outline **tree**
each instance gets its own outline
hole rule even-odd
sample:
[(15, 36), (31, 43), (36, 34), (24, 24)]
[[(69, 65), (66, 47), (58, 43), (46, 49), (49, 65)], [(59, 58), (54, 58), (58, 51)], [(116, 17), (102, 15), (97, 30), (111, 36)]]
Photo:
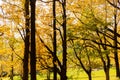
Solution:
[(66, 41), (67, 37), (66, 35), (67, 23), (66, 10), (66, 0), (63, 0), (62, 3), (63, 17), (63, 25), (62, 23), (63, 31), (63, 40), (62, 44), (63, 50), (63, 61), (62, 59), (63, 63), (62, 61), (61, 75), (61, 80), (67, 80), (67, 73), (66, 75), (67, 71), (67, 39)]
[[(75, 56), (79, 63), (76, 64), (82, 67), (83, 70), (86, 72), (87, 75), (88, 75), (89, 80), (92, 80), (92, 76), (91, 73), (92, 73), (92, 61), (91, 60), (92, 58), (90, 58), (90, 55), (92, 55), (91, 53), (94, 53), (90, 49), (87, 49), (87, 47), (89, 47), (89, 46), (86, 46), (83, 48), (84, 45), (84, 42), (82, 46), (79, 46), (80, 48), (79, 48), (80, 50), (77, 51), (78, 48), (77, 47), (75, 47), (75, 44), (73, 40), (71, 42)], [(84, 57), (84, 59), (82, 57)], [(86, 45), (86, 44), (85, 45)], [(86, 48), (85, 47), (86, 47)], [(95, 55), (95, 54), (94, 55)], [(87, 63), (86, 62), (87, 62)], [(86, 63), (86, 64), (85, 64)], [(95, 66), (95, 65), (94, 65)]]
[(30, 29), (29, 31), (30, 26), (29, 25), (30, 22), (29, 19), (30, 21), (29, 16), (29, 0), (25, 0), (25, 6), (24, 4), (25, 8), (25, 15), (24, 13), (25, 17), (25, 32), (26, 32), (24, 36), (25, 36), (25, 39), (23, 40), (25, 45), (24, 53), (23, 66), (23, 80), (28, 80), (28, 71), (29, 73), (28, 66), (29, 52), (30, 52), (29, 49), (30, 40), (29, 42), (30, 33)]
[(120, 72), (119, 64), (118, 53), (118, 47), (117, 49), (118, 45), (118, 35), (117, 37), (118, 31), (118, 18), (117, 20), (118, 16), (119, 13), (117, 12), (120, 10), (119, 6), (120, 2), (119, 0), (114, 1), (106, 0), (109, 4), (113, 6), (114, 11), (113, 14), (114, 20), (113, 31), (112, 29), (113, 33), (113, 35), (114, 41), (113, 39), (114, 51), (114, 58), (116, 69), (116, 77), (119, 77), (120, 79), (120, 74), (119, 76)]
[[(110, 80), (109, 72), (110, 70), (110, 51), (106, 45), (100, 45), (99, 43), (98, 45), (98, 53), (103, 64), (103, 68), (105, 73), (106, 79), (106, 80)], [(107, 44), (108, 41), (107, 40), (106, 36), (104, 36), (104, 33), (103, 35), (104, 38), (103, 39), (99, 39), (99, 41), (101, 44), (104, 43), (102, 44)], [(100, 38), (100, 35), (97, 31), (97, 34)], [(106, 31), (105, 33), (106, 35)], [(101, 48), (102, 46), (102, 50)], [(105, 51), (102, 51), (103, 50)]]
[[(59, 58), (59, 56), (57, 55), (53, 55), (55, 54), (54, 51), (55, 50), (53, 50), (47, 45), (46, 44), (42, 39), (41, 37), (40, 40), (44, 45), (51, 55), (52, 55), (53, 59), (55, 58), (56, 59), (56, 63), (54, 64), (53, 62), (53, 65), (57, 66), (56, 67), (57, 72), (60, 76), (61, 80), (64, 80), (62, 79), (66, 80), (67, 78), (66, 74), (67, 70), (67, 62), (66, 64), (67, 60), (67, 45), (66, 44), (67, 42), (66, 37), (67, 39), (66, 32), (66, 20), (67, 22), (66, 15), (66, 0), (62, 1), (55, 1), (58, 2), (60, 4), (60, 8), (59, 8), (56, 6), (57, 7), (56, 12), (58, 14), (59, 14), (61, 15), (56, 18), (55, 17), (55, 12), (53, 12), (53, 21), (56, 21), (52, 23), (54, 28), (53, 30), (53, 34), (55, 29), (56, 32), (56, 30), (60, 33), (59, 38), (59, 40), (60, 38), (62, 42), (61, 43), (62, 48), (63, 49), (59, 50), (63, 52), (61, 54), (63, 55), (61, 56), (62, 58), (63, 59)], [(55, 28), (56, 25), (58, 25), (61, 27), (63, 28), (58, 29), (60, 28)], [(56, 41), (54, 39), (55, 39), (55, 35), (53, 35), (54, 37), (53, 36), (53, 42), (56, 43)], [(53, 45), (53, 49), (55, 49), (55, 45)], [(60, 11), (57, 10), (59, 9)], [(60, 60), (58, 59), (62, 59)], [(55, 10), (55, 7), (54, 8)], [(57, 24), (56, 23), (57, 21)], [(58, 43), (57, 44), (58, 46)]]
[[(118, 27), (117, 29), (118, 22), (117, 21), (118, 11), (115, 7), (114, 9), (114, 16), (113, 14), (114, 18), (114, 30), (113, 28), (114, 34), (113, 32), (114, 36), (114, 43), (113, 43), (115, 47), (114, 50), (114, 58), (115, 56), (114, 60), (115, 59), (116, 73), (116, 77), (119, 77), (120, 79), (120, 69), (119, 65), (118, 52), (117, 46), (118, 47), (117, 41), (118, 43), (118, 39), (117, 34), (116, 36), (118, 29), (117, 31)], [(117, 3), (115, 2), (113, 3), (117, 5)]]
[[(105, 45), (108, 44), (110, 43), (111, 44), (108, 40), (107, 41), (108, 37), (106, 37), (106, 34), (108, 34), (108, 32), (106, 32), (106, 26), (107, 28), (109, 24), (106, 20), (107, 20), (106, 14), (107, 16), (106, 10), (105, 11), (105, 20), (99, 15), (98, 17), (97, 14), (94, 14), (98, 11), (94, 12), (93, 13), (94, 9), (95, 8), (91, 8), (95, 6), (96, 5), (91, 5), (90, 3), (90, 8), (87, 7), (89, 6), (85, 6), (81, 11), (81, 15), (79, 16), (80, 13), (76, 12), (78, 11), (73, 11), (73, 14), (74, 12), (76, 18), (78, 19), (80, 23), (79, 24), (80, 28), (79, 26), (79, 33), (75, 34), (77, 36), (72, 36), (74, 37), (69, 39), (71, 40), (71, 39), (75, 40), (79, 39), (86, 40), (84, 41), (89, 43), (90, 44), (84, 43), (90, 46), (92, 46), (93, 49), (96, 49), (99, 56), (103, 64), (103, 68), (106, 76), (106, 80), (109, 80), (109, 76), (110, 62), (110, 54), (108, 46)], [(87, 69), (84, 66), (83, 64), (83, 68), (86, 72)], [(106, 5), (105, 4), (105, 9), (106, 9)], [(99, 33), (101, 32), (104, 34)], [(76, 31), (75, 29), (75, 31), (74, 34)], [(103, 44), (104, 44), (104, 45), (100, 45)], [(80, 61), (79, 57), (78, 58)], [(94, 39), (93, 37), (94, 35)], [(81, 40), (80, 42), (82, 42)], [(100, 44), (97, 44), (98, 43)], [(81, 62), (82, 64), (82, 61)]]
[[(113, 1), (107, 0), (106, 0), (107, 2), (115, 8), (116, 8), (120, 10), (120, 7), (118, 6), (120, 3), (120, 1), (118, 0), (111, 2)], [(116, 5), (116, 3), (117, 3), (117, 4)]]
[(56, 0), (53, 0), (53, 40), (54, 38), (53, 43), (53, 50), (54, 48), (53, 52), (54, 50), (53, 59), (54, 71), (53, 69), (54, 74), (54, 78), (52, 79), (57, 80), (57, 71), (56, 58), (57, 46), (56, 33)]
[[(10, 1), (8, 0), (9, 1), (4, 1), (2, 5), (1, 6), (3, 10), (3, 13), (2, 17), (4, 20), (3, 24), (7, 26), (6, 27), (5, 29), (7, 29), (6, 33), (8, 34), (4, 33), (4, 36), (7, 36), (3, 38), (5, 39), (6, 38), (8, 44), (6, 46), (10, 45), (9, 46), (9, 50), (10, 49), (12, 50), (9, 52), (11, 56), (11, 64), (8, 64), (11, 69), (10, 78), (13, 79), (14, 75), (18, 74), (21, 75), (22, 75), (20, 72), (21, 68), (20, 67), (21, 67), (22, 55), (23, 55), (22, 53), (23, 47), (22, 49), (19, 45), (21, 44), (21, 46), (23, 45), (22, 42), (20, 42), (20, 43), (18, 46), (19, 41), (21, 41), (21, 39), (20, 37), (18, 42), (18, 37), (19, 36), (15, 36), (19, 34), (17, 31), (17, 29), (16, 29), (22, 21), (21, 18), (22, 20), (23, 15), (21, 15), (22, 13), (22, 8), (23, 6), (18, 7), (20, 6), (12, 3), (14, 2), (8, 2)], [(10, 7), (11, 7), (11, 10), (7, 8)], [(18, 14), (22, 16), (18, 17)], [(21, 6), (21, 3), (24, 1), (21, 1), (20, 4)], [(9, 45), (9, 42), (13, 42), (11, 43)], [(16, 0), (14, 1), (16, 3), (17, 1)], [(10, 55), (5, 55), (8, 56)], [(9, 30), (9, 34), (8, 32)], [(17, 41), (15, 41), (16, 39)], [(17, 45), (17, 49), (16, 47)], [(17, 65), (16, 63), (17, 61)], [(10, 16), (7, 16), (8, 15)], [(9, 28), (11, 29), (8, 29)], [(17, 52), (18, 51), (20, 52)], [(9, 57), (8, 58), (9, 60)], [(15, 65), (17, 66), (14, 66)], [(19, 69), (18, 67), (19, 66)]]
[(35, 23), (35, 13), (36, 5), (35, 7), (36, 3), (35, 5), (36, 1), (37, 0), (30, 0), (31, 16), (31, 46), (30, 59), (30, 67), (31, 73), (30, 71), (31, 76), (31, 80), (36, 80), (36, 41), (35, 34), (36, 30)]

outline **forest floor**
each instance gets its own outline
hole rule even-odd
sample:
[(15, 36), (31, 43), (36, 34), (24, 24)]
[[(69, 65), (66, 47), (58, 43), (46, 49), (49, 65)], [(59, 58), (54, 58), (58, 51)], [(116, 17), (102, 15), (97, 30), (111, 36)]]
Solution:
[[(74, 69), (69, 69), (67, 74), (68, 76), (68, 80), (88, 80), (88, 78), (86, 74), (83, 70), (79, 69), (78, 71), (78, 69), (72, 70)], [(103, 69), (94, 69), (92, 72), (92, 80), (105, 80), (105, 75)], [(116, 80), (120, 80), (120, 79), (117, 79), (115, 76), (115, 68), (111, 68), (110, 71), (110, 80)], [(46, 79), (46, 75), (37, 75), (37, 80), (45, 80)], [(15, 75), (14, 80), (21, 80), (21, 78), (17, 76), (16, 77)], [(0, 79), (1, 80), (11, 80), (7, 77), (3, 77), (5, 78)], [(52, 75), (51, 73), (51, 77), (52, 79)]]
[[(88, 80), (88, 76), (86, 74), (83, 70), (74, 70), (70, 69), (72, 70), (68, 73), (68, 75), (70, 79), (68, 80)], [(105, 75), (103, 69), (94, 69), (92, 72), (92, 80), (105, 80)], [(110, 80), (120, 80), (116, 78), (115, 73), (115, 68), (111, 68), (110, 71)]]

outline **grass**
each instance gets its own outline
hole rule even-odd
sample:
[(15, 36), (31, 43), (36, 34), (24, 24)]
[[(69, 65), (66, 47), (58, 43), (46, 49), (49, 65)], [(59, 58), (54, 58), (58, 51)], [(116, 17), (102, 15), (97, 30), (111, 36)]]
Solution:
[[(88, 80), (88, 78), (85, 72), (81, 69), (77, 70), (79, 69), (69, 69), (67, 73), (68, 77), (68, 80)], [(103, 70), (101, 68), (100, 70), (96, 70), (92, 71), (92, 80), (105, 80), (105, 75)], [(117, 79), (115, 76), (115, 68), (111, 68), (110, 71), (110, 80), (116, 80), (120, 80), (120, 79)], [(46, 79), (46, 74), (44, 75), (40, 74), (42, 75), (37, 75), (37, 80), (42, 80)], [(21, 80), (21, 78), (17, 76), (16, 77), (15, 75), (14, 80)], [(7, 77), (3, 77), (5, 78), (2, 78), (2, 80), (11, 80)], [(52, 74), (51, 77), (52, 79)]]
[[(86, 74), (83, 70), (76, 70), (78, 69), (74, 70), (71, 69), (68, 73), (69, 78), (68, 76), (69, 80), (88, 80), (88, 78)], [(101, 68), (100, 70), (96, 70), (92, 71), (92, 80), (105, 80), (105, 75), (103, 70)], [(113, 80), (120, 80), (115, 77), (115, 68), (111, 68), (110, 71), (110, 79)]]

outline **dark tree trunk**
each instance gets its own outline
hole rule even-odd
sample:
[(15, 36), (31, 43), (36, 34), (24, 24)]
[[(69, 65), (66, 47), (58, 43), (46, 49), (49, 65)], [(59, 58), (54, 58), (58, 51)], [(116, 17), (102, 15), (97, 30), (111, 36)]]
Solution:
[(115, 50), (114, 54), (115, 58), (116, 71), (116, 77), (120, 77), (119, 70), (119, 62), (118, 58), (118, 54)]
[(75, 55), (79, 62), (81, 66), (85, 72), (88, 76), (89, 80), (92, 80), (92, 74), (91, 76), (92, 70), (91, 63), (89, 55), (87, 55), (88, 59), (88, 61), (89, 65), (90, 65), (88, 69), (86, 68), (81, 59), (81, 57), (79, 57), (74, 46), (74, 42), (72, 40), (73, 46), (73, 48)]
[(24, 44), (25, 44), (24, 54), (23, 65), (23, 80), (28, 80), (28, 65), (29, 51), (29, 35), (30, 37), (29, 32), (30, 34), (29, 27), (29, 17), (28, 19), (29, 13), (29, 0), (25, 0), (25, 28), (26, 32)]
[(53, 79), (56, 80), (57, 80), (57, 68), (56, 70), (57, 67), (55, 63), (56, 63), (56, 58), (57, 46), (56, 33), (56, 0), (53, 0), (53, 37), (54, 35), (53, 46), (54, 52), (53, 57), (53, 61), (54, 69), (53, 70), (54, 74)]
[(91, 71), (87, 72), (87, 73), (89, 80), (92, 80)]
[(66, 0), (63, 0), (62, 6), (63, 12), (63, 61), (62, 59), (63, 62), (61, 70), (61, 75), (62, 73), (61, 78), (61, 80), (67, 80), (67, 74), (66, 76), (67, 68), (67, 47), (66, 34), (66, 23), (67, 25), (66, 18)]
[[(105, 72), (106, 80), (110, 80), (109, 71), (110, 71), (110, 57), (108, 55), (106, 55), (107, 61), (106, 64), (104, 64), (104, 72)], [(107, 64), (107, 65), (106, 65)]]
[(109, 77), (110, 73), (109, 75), (110, 67), (110, 57), (107, 55), (106, 54), (107, 62), (104, 62), (106, 61), (102, 58), (104, 57), (101, 57), (101, 60), (103, 64), (104, 71), (106, 78), (106, 80), (110, 80), (110, 75)]
[[(106, 45), (102, 46), (104, 45), (100, 45), (98, 44), (99, 49), (99, 53), (101, 60), (103, 64), (104, 71), (106, 78), (106, 80), (110, 80), (109, 72), (110, 68), (110, 60), (109, 53), (106, 53), (106, 54), (105, 58), (106, 56), (106, 60), (105, 60), (101, 51), (101, 47), (104, 48), (102, 49), (106, 51), (107, 50), (107, 46)], [(103, 34), (104, 38), (103, 42), (101, 38), (100, 41), (99, 39), (100, 43), (102, 43), (106, 44), (107, 42), (106, 36)], [(97, 35), (100, 37), (99, 33), (97, 31)], [(106, 33), (106, 32), (105, 31), (105, 33)]]
[(14, 74), (14, 70), (12, 65), (11, 70), (10, 80), (13, 80)]
[[(104, 60), (103, 64), (104, 62), (104, 70), (106, 78), (106, 80), (110, 80), (109, 72), (110, 66), (110, 60), (109, 53), (106, 53), (106, 60)], [(104, 42), (106, 45), (106, 37), (104, 35)], [(103, 49), (106, 50), (107, 50), (107, 46), (103, 46)]]
[(114, 60), (115, 58), (116, 71), (116, 77), (120, 77), (120, 73), (119, 75), (120, 71), (119, 66), (118, 54), (117, 47), (118, 47), (117, 42), (117, 34), (116, 36), (117, 32), (117, 9), (115, 9), (114, 14), (115, 12), (114, 17), (114, 47), (115, 45), (114, 52), (114, 58), (115, 56)]
[[(12, 64), (11, 69), (10, 80), (13, 80), (14, 72), (13, 66)], [(11, 56), (11, 60), (13, 63), (13, 52)]]
[(106, 80), (110, 80), (109, 71), (109, 69), (105, 69), (107, 70), (104, 70), (106, 78)]
[(30, 0), (31, 12), (31, 47), (30, 60), (30, 69), (31, 73), (30, 71), (31, 75), (31, 80), (36, 80), (36, 44), (35, 31), (36, 31), (35, 28), (35, 13), (36, 5), (35, 7), (36, 0)]

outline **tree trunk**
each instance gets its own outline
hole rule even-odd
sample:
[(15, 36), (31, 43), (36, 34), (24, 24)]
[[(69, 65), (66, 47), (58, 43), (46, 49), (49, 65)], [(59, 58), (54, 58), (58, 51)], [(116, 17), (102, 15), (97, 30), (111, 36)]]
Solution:
[(24, 54), (23, 65), (23, 80), (28, 80), (28, 65), (29, 51), (29, 32), (30, 34), (29, 27), (29, 17), (28, 19), (29, 13), (29, 0), (25, 0), (25, 28), (26, 32), (24, 44), (25, 44)]
[(110, 68), (110, 58), (109, 61), (108, 61), (106, 66), (104, 63), (104, 73), (105, 71), (106, 80), (110, 80), (109, 72)]
[(63, 14), (63, 61), (62, 59), (63, 63), (63, 64), (61, 68), (61, 72), (62, 76), (61, 74), (61, 80), (67, 80), (67, 74), (66, 76), (67, 68), (67, 43), (66, 36), (67, 38), (66, 33), (66, 23), (67, 25), (66, 18), (66, 0), (64, 0), (62, 4)]
[(106, 80), (110, 80), (109, 71), (109, 69), (104, 70), (105, 72)]
[[(13, 80), (14, 72), (13, 66), (12, 64), (11, 69), (10, 80)], [(13, 63), (13, 52), (11, 56), (11, 60)]]
[[(50, 70), (48, 70), (47, 73), (47, 80), (50, 80)], [(54, 80), (54, 79), (53, 78), (53, 80)]]
[[(103, 54), (102, 54), (100, 45), (98, 45), (100, 50), (99, 49), (99, 54), (102, 62), (103, 64), (104, 71), (106, 78), (106, 80), (109, 80), (110, 79), (109, 74), (110, 65), (110, 61), (109, 52), (108, 54), (107, 52), (105, 57), (103, 57)], [(104, 34), (104, 43), (100, 38), (100, 43), (102, 43), (106, 44), (107, 42), (107, 40)], [(102, 46), (102, 47), (104, 51), (108, 50), (106, 45), (104, 46)], [(100, 36), (98, 33), (97, 31), (97, 35)], [(107, 27), (106, 25), (105, 29)], [(106, 22), (107, 22), (107, 21), (106, 20)], [(105, 33), (106, 35), (106, 32)], [(105, 58), (106, 58), (106, 59), (105, 60)]]
[(13, 72), (14, 70), (12, 65), (11, 69), (10, 80), (13, 80), (14, 75)]
[(67, 76), (62, 74), (65, 74), (64, 71), (61, 71), (60, 80), (67, 80)]
[(116, 71), (116, 77), (120, 77), (119, 70), (120, 70), (119, 67), (119, 62), (118, 58), (118, 54), (115, 50), (114, 54), (115, 58)]
[(104, 70), (106, 78), (106, 80), (110, 80), (109, 72), (110, 70), (110, 56), (109, 58), (108, 54), (106, 54), (107, 61), (108, 62), (104, 63)]
[(36, 44), (35, 31), (35, 13), (36, 5), (35, 7), (36, 0), (30, 0), (31, 12), (31, 47), (30, 60), (30, 69), (31, 73), (30, 71), (31, 75), (31, 80), (36, 80)]
[(119, 66), (118, 53), (117, 46), (118, 48), (117, 41), (117, 34), (116, 36), (117, 32), (117, 9), (115, 9), (114, 12), (114, 47), (115, 45), (114, 52), (114, 58), (115, 56), (114, 60), (115, 58), (116, 71), (116, 77), (119, 77), (120, 79), (120, 73), (119, 75), (120, 71)]
[(53, 61), (54, 69), (53, 70), (54, 74), (53, 79), (56, 80), (57, 80), (57, 70), (56, 69), (57, 67), (55, 63), (56, 63), (56, 58), (57, 46), (56, 33), (56, 0), (53, 0), (53, 37), (54, 35), (53, 46), (54, 52), (53, 57)]
[(92, 80), (91, 71), (87, 73), (89, 80)]

